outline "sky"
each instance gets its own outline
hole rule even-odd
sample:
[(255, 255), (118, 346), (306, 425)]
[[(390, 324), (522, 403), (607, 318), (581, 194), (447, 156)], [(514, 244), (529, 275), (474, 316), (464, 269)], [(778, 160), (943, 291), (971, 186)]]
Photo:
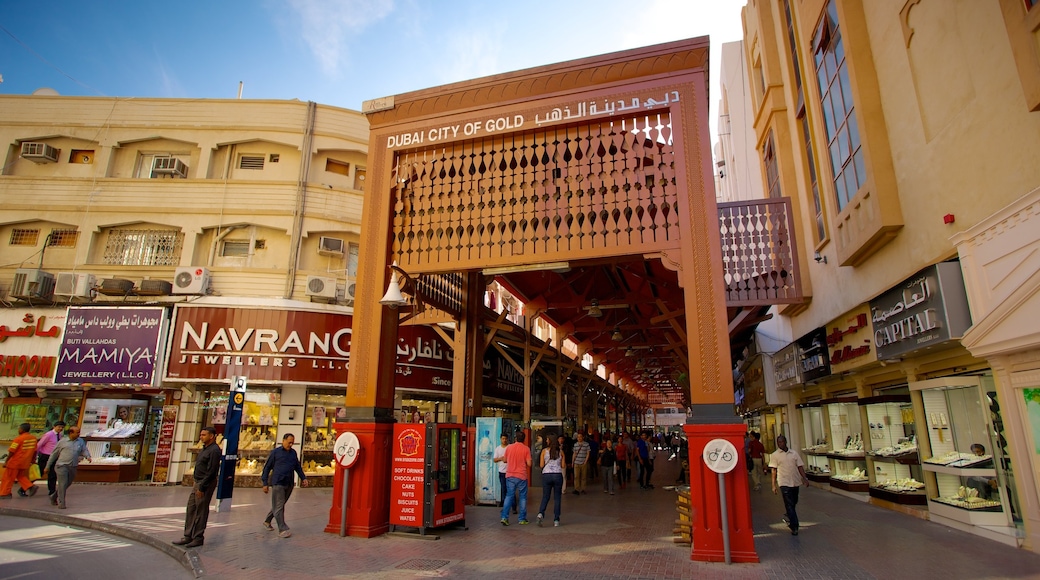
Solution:
[(530, 0), (523, 2), (480, 0), (183, 0), (175, 3), (133, 0), (61, 1), (47, 3), (0, 1), (0, 94), (29, 94), (44, 86), (64, 95), (181, 98), (236, 98), (241, 81), (244, 99), (295, 99), (360, 110), (363, 101), (464, 80), (698, 36), (710, 35), (710, 128), (716, 129), (720, 44), (742, 39), (740, 12), (746, 0), (645, 0), (636, 3), (613, 0)]

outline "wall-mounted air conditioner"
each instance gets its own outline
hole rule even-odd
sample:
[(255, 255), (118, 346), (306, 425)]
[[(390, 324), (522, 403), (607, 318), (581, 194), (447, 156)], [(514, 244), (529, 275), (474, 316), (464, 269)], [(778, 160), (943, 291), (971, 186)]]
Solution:
[(332, 278), (317, 276), (308, 276), (307, 283), (306, 294), (312, 298), (317, 298), (329, 300), (335, 300), (337, 296), (337, 282), (336, 278)]
[(157, 157), (153, 159), (152, 172), (152, 176), (163, 175), (169, 175), (175, 177), (186, 178), (188, 167), (179, 159), (172, 157)]
[(36, 269), (17, 269), (15, 274), (10, 293), (12, 297), (28, 300), (50, 300), (53, 295), (55, 283), (55, 277), (52, 273)]
[(356, 286), (356, 282), (347, 282), (345, 288), (344, 299), (350, 301), (355, 301)]
[(52, 163), (57, 161), (59, 151), (55, 148), (45, 143), (39, 142), (23, 142), (21, 146), (21, 157), (28, 159), (36, 163)]
[(178, 267), (176, 270), (172, 291), (174, 295), (200, 295), (208, 293), (210, 280), (210, 275), (207, 268), (198, 266), (191, 266), (189, 267)]
[(92, 274), (65, 272), (61, 272), (57, 275), (54, 292), (55, 296), (74, 298), (90, 298), (94, 289), (96, 282), (96, 276)]
[(318, 253), (321, 255), (341, 257), (344, 255), (345, 241), (340, 238), (321, 236), (319, 240), (319, 244)]

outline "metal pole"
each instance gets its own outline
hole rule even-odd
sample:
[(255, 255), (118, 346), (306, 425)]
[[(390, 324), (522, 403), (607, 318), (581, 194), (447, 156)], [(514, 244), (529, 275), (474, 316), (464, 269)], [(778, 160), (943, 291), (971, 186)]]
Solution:
[(724, 554), (726, 564), (731, 564), (731, 559), (730, 542), (728, 520), (726, 493), (723, 472), (717, 474), (719, 488), (723, 538)]
[[(340, 537), (346, 537), (347, 521), (347, 504), (349, 481), (349, 469), (345, 468), (343, 470), (343, 490), (341, 500), (342, 511), (341, 512), (341, 524)], [(728, 542), (727, 544), (727, 561), (728, 559)]]

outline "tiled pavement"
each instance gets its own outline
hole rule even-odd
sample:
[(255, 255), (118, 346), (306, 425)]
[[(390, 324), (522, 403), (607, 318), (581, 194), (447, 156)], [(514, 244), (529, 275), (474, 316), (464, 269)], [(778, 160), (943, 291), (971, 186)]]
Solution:
[[(666, 578), (1040, 578), (1040, 555), (812, 488), (803, 490), (799, 511), (803, 526), (801, 535), (793, 538), (779, 521), (783, 502), (766, 490), (751, 493), (759, 564), (692, 563), (689, 547), (672, 543), (675, 494), (662, 488), (675, 479), (676, 465), (661, 458), (655, 476), (657, 488), (650, 492), (631, 487), (612, 496), (601, 493), (595, 481), (586, 496), (565, 495), (561, 527), (518, 526), (514, 515), (510, 527), (500, 526), (497, 507), (467, 507), (467, 529), (434, 530), (437, 541), (388, 534), (373, 539), (343, 538), (322, 532), (328, 521), (331, 489), (297, 489), (287, 506), (287, 519), (294, 536), (285, 540), (260, 527), (270, 500), (257, 489), (237, 489), (230, 513), (211, 513), (205, 547), (185, 552), (168, 544), (179, 537), (188, 490), (179, 486), (163, 487), (75, 484), (68, 494), (69, 509), (60, 512), (47, 504), (46, 496), (0, 502), (0, 513), (52, 519), (120, 534), (164, 550), (199, 570), (204, 577), (304, 579), (311, 578), (405, 578), (416, 577), (560, 579)], [(541, 490), (532, 490), (528, 516), (534, 521)]]

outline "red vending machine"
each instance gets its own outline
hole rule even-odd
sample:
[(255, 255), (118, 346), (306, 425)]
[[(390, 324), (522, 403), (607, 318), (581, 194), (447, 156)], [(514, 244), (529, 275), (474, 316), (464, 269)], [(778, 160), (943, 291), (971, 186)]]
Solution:
[(393, 532), (400, 526), (414, 528), (424, 535), (427, 529), (457, 523), (465, 526), (465, 479), (467, 475), (466, 456), (466, 429), (464, 425), (452, 423), (398, 423), (394, 427), (392, 463), (390, 524)]

